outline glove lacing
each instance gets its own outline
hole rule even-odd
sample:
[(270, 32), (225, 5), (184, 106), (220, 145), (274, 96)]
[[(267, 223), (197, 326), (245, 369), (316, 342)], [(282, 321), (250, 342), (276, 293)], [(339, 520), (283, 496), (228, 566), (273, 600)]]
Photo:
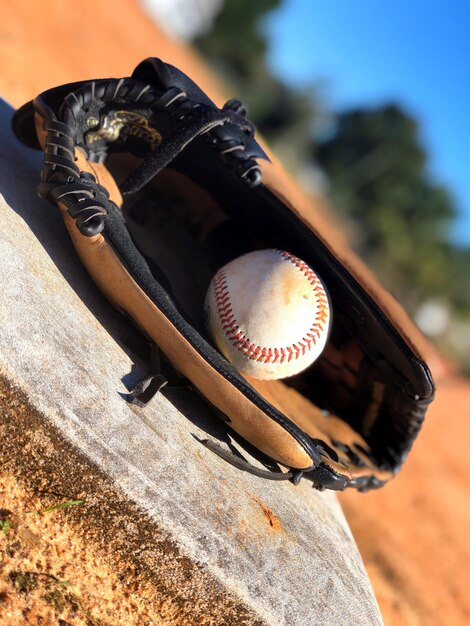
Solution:
[[(146, 109), (158, 109), (167, 111), (175, 124), (175, 130), (159, 145), (145, 156), (142, 162), (123, 183), (121, 190), (125, 195), (138, 191), (163, 169), (195, 139), (204, 135), (238, 177), (252, 188), (261, 182), (261, 170), (255, 159), (244, 155), (245, 142), (219, 136), (218, 130), (226, 124), (232, 124), (242, 131), (248, 142), (254, 135), (254, 127), (246, 118), (246, 111), (238, 100), (230, 100), (220, 109), (191, 101), (183, 90), (177, 87), (172, 87), (162, 94), (150, 86), (133, 79), (112, 79), (88, 83), (66, 96), (58, 112), (59, 119), (47, 119), (43, 127), (47, 131), (44, 166), (38, 194), (64, 204), (82, 234), (90, 237), (102, 232), (110, 201), (108, 191), (98, 183), (92, 174), (80, 171), (75, 161), (75, 146), (86, 147), (78, 138), (80, 123), (91, 109), (110, 104), (134, 104)], [(87, 151), (89, 160), (104, 162), (107, 153)]]

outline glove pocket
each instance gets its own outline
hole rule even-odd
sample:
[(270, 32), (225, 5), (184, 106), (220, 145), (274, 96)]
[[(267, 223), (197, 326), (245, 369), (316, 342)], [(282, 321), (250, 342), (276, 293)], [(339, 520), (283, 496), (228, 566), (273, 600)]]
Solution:
[(94, 281), (117, 309), (126, 313), (136, 324), (164, 353), (178, 371), (186, 377), (202, 396), (225, 416), (227, 424), (253, 446), (288, 469), (300, 470), (320, 488), (341, 489), (348, 485), (360, 487), (378, 486), (390, 478), (391, 472), (381, 470), (371, 459), (371, 451), (366, 441), (343, 420), (317, 405), (298, 390), (282, 381), (260, 381), (243, 377), (214, 349), (197, 329), (184, 318), (173, 300), (151, 272), (134, 245), (119, 213), (110, 216), (104, 233), (89, 238), (81, 234), (76, 227), (74, 219), (64, 210), (63, 216), (77, 252)]
[(183, 319), (164, 290), (154, 281), (151, 295), (145, 292), (132, 276), (110, 243), (100, 234), (92, 238), (81, 235), (76, 228), (73, 220), (65, 213), (64, 218), (79, 256), (95, 282), (116, 308), (126, 313), (136, 324), (163, 352), (179, 372), (187, 378), (207, 400), (226, 416), (228, 424), (245, 439), (257, 448), (275, 460), (290, 468), (309, 470), (319, 458), (315, 448), (301, 430), (265, 402), (205, 340), (202, 336)]

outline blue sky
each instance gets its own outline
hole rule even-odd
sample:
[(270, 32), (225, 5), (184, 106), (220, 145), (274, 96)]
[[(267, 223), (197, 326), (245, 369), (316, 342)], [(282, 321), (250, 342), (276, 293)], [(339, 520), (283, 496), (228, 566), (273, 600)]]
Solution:
[(453, 193), (460, 216), (452, 233), (454, 242), (470, 245), (470, 105), (470, 0), (286, 0), (283, 7), (270, 16), (266, 25), (271, 40), (270, 63), (276, 73), (294, 84), (311, 84), (323, 80), (327, 104), (334, 109), (357, 105), (373, 105), (389, 100), (399, 101), (420, 120), (422, 141), (430, 155), (430, 171), (435, 179), (446, 184)]

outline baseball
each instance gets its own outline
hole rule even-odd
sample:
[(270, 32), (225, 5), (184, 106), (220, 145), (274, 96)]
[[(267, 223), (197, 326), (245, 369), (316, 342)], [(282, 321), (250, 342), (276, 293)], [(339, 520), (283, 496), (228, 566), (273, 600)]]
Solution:
[(307, 264), (286, 251), (269, 249), (251, 252), (232, 261), (218, 270), (211, 282), (206, 296), (204, 308), (206, 326), (215, 344), (222, 354), (243, 374), (264, 380), (285, 378), (297, 374), (312, 364), (321, 353), (327, 341), (331, 319), (331, 309), (326, 290), (319, 278)]

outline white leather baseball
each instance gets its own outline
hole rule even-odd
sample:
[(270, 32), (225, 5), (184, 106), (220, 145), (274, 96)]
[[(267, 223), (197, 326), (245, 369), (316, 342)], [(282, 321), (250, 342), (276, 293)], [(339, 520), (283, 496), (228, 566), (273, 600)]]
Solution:
[(204, 308), (206, 325), (218, 349), (241, 373), (260, 379), (279, 379), (297, 374), (313, 363), (321, 353), (327, 340), (331, 317), (330, 303), (325, 288), (316, 274), (307, 264), (289, 253), (281, 250), (270, 249), (251, 252), (232, 261), (218, 270), (211, 282), (206, 296)]

